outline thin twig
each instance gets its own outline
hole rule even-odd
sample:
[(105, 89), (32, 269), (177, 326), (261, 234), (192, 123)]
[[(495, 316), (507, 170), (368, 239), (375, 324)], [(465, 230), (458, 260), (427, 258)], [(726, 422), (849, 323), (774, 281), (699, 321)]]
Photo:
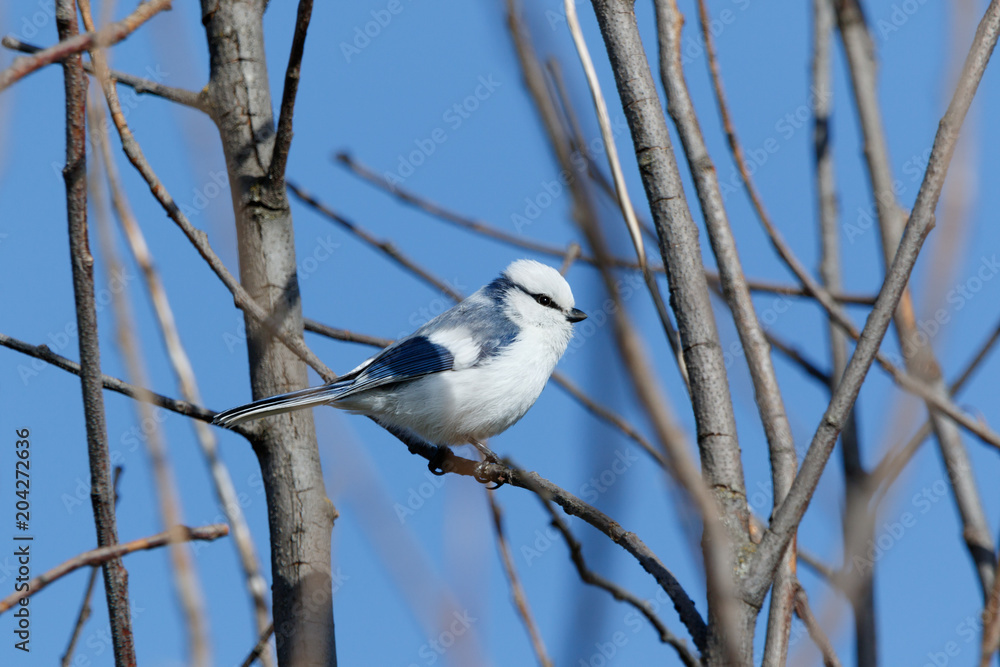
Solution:
[(615, 188), (618, 204), (622, 212), (634, 246), (640, 268), (645, 273), (649, 273), (641, 230), (628, 193), (611, 127), (611, 122), (607, 107), (591, 57), (577, 16), (575, 0), (563, 0), (568, 26), (584, 71), (595, 109)]
[[(144, 400), (169, 411), (207, 423), (211, 424), (216, 412), (204, 408), (185, 401), (174, 399), (133, 385), (112, 376), (100, 375), (101, 382), (104, 388), (137, 400)], [(53, 352), (46, 345), (34, 346), (0, 333), (0, 346), (9, 348), (45, 362), (78, 376), (82, 373), (79, 364)], [(230, 429), (248, 439), (252, 437), (253, 431), (240, 425)]]
[[(835, 172), (830, 135), (833, 89), (831, 58), (834, 14), (831, 0), (813, 0), (813, 61), (811, 65), (812, 87), (813, 136), (817, 203), (821, 242), (821, 258), (819, 272), (824, 288), (832, 292), (842, 289), (838, 208), (835, 180)], [(844, 472), (845, 506), (842, 518), (842, 534), (847, 553), (856, 553), (859, 546), (874, 538), (874, 524), (869, 508), (870, 493), (869, 476), (862, 463), (856, 414), (852, 408), (841, 436), (841, 458)], [(878, 663), (874, 584), (874, 567), (865, 572), (855, 569), (843, 574), (850, 579), (846, 584), (839, 578), (840, 589), (848, 592), (854, 618), (856, 659), (858, 667), (875, 667)], [(833, 392), (848, 363), (847, 335), (828, 317), (828, 326), (832, 372), (828, 388)]]
[(279, 118), (276, 129), (276, 134), (268, 176), (272, 182), (284, 181), (288, 155), (291, 146), (294, 106), (301, 73), (301, 65), (306, 37), (313, 6), (313, 0), (299, 0), (295, 28), (285, 78)]
[(287, 182), (288, 190), (301, 201), (328, 219), (332, 221), (416, 275), (429, 285), (456, 301), (460, 301), (463, 297), (454, 288), (433, 276), (430, 272), (420, 266), (395, 247), (391, 242), (377, 239), (364, 228), (349, 220), (338, 213), (311, 194), (292, 182)]
[[(897, 203), (887, 143), (879, 105), (874, 44), (858, 0), (835, 0), (834, 5), (852, 83), (852, 88), (864, 140), (864, 155), (875, 201), (884, 258), (887, 266), (892, 260), (902, 235), (905, 216)], [(962, 534), (970, 555), (975, 565), (984, 597), (989, 595), (995, 574), (996, 556), (994, 552), (992, 530), (987, 520), (968, 454), (957, 426), (928, 405), (931, 420), (962, 522)], [(927, 386), (930, 392), (944, 400), (950, 399), (940, 366), (927, 338), (918, 329), (910, 290), (905, 288), (893, 319), (907, 371)]]
[[(66, 188), (68, 229), (80, 359), (82, 395), (85, 419), (93, 512), (98, 547), (112, 547), (118, 543), (113, 490), (101, 379), (100, 354), (93, 275), (93, 258), (89, 248), (87, 216), (86, 145), (86, 104), (87, 78), (82, 68), (80, 55), (77, 51), (63, 62), (66, 104), (66, 166), (63, 172)], [(119, 558), (103, 562), (103, 573), (116, 665), (122, 667), (136, 665), (128, 595), (128, 575)], [(79, 38), (75, 2), (71, 0), (56, 0), (56, 20), (60, 39), (68, 43)]]
[[(108, 75), (116, 82), (131, 88), (138, 94), (149, 94), (207, 113), (207, 103), (202, 93), (164, 85), (156, 81), (136, 76), (128, 73), (111, 70)], [(6, 48), (30, 54), (36, 54), (43, 50), (42, 48), (22, 41), (8, 34), (0, 40), (0, 44)], [(83, 68), (89, 74), (94, 74), (93, 64), (83, 61)], [(52, 65), (61, 61), (53, 61)]]
[[(96, 140), (105, 161), (105, 171), (114, 210), (136, 264), (140, 267), (179, 389), (183, 398), (194, 405), (201, 404), (202, 400), (192, 365), (180, 337), (167, 293), (148, 245), (129, 204), (111, 155), (110, 146), (106, 133), (101, 133)], [(232, 530), (233, 543), (238, 555), (253, 609), (257, 635), (261, 634), (271, 621), (266, 597), (267, 585), (261, 573), (260, 562), (234, 485), (225, 462), (219, 457), (217, 441), (213, 429), (203, 421), (193, 421), (192, 425), (211, 476), (216, 497)], [(269, 654), (264, 656), (264, 666), (270, 666), (272, 662)]]
[[(61, 667), (69, 667), (72, 661), (75, 647), (84, 626), (91, 614), (91, 606), (90, 601), (96, 581), (98, 570), (98, 566), (91, 566), (91, 568), (80, 609), (66, 649), (61, 659)], [(119, 481), (124, 468), (120, 465), (115, 467), (113, 475), (113, 486), (116, 505), (119, 499), (118, 490)]]
[[(210, 637), (201, 585), (189, 546), (173, 540), (168, 547), (168, 552), (174, 588), (187, 635), (188, 659), (193, 666), (208, 665), (210, 653)], [(167, 527), (182, 525), (183, 519), (175, 478), (168, 456), (163, 433), (148, 401), (140, 400), (133, 403), (138, 423), (154, 425), (145, 433), (144, 444), (150, 460), (153, 485), (162, 524)], [(116, 339), (129, 377), (138, 387), (148, 386), (149, 382), (139, 343), (134, 334), (136, 327), (127, 296), (119, 291), (113, 293), (112, 298)], [(109, 277), (121, 271), (121, 265), (112, 235), (106, 201), (98, 184), (94, 189), (93, 206), (97, 221), (104, 268)], [(88, 29), (93, 29), (89, 0), (77, 0), (84, 23)], [(91, 138), (94, 145), (107, 144), (106, 133), (92, 131), (98, 124), (91, 122)], [(93, 99), (90, 108), (92, 122), (103, 117)], [(105, 56), (96, 49), (91, 58), (103, 62)], [(100, 183), (95, 173), (94, 183)], [(106, 159), (110, 151), (103, 152)]]
[(808, 598), (804, 589), (801, 585), (797, 585), (794, 601), (796, 613), (806, 626), (810, 636), (820, 651), (823, 657), (824, 667), (842, 667), (830, 641), (814, 616), (808, 604)]
[(198, 527), (177, 526), (152, 536), (96, 549), (82, 553), (30, 580), (26, 591), (16, 591), (0, 600), (0, 613), (7, 611), (22, 600), (37, 593), (58, 579), (82, 567), (101, 565), (138, 551), (152, 549), (164, 546), (174, 541), (190, 541), (194, 540), (211, 541), (229, 534), (229, 527), (225, 524), (212, 524)]
[(241, 667), (250, 667), (253, 662), (265, 654), (269, 641), (274, 632), (274, 628), (273, 623), (269, 623), (267, 627), (264, 631), (253, 648), (241, 664)]
[(837, 438), (889, 326), (924, 241), (934, 225), (934, 212), (961, 126), (1000, 34), (1000, 0), (992, 0), (978, 28), (955, 93), (937, 131), (925, 175), (908, 223), (875, 305), (869, 317), (843, 377), (818, 428), (788, 497), (776, 511), (751, 563), (749, 594), (752, 601), (763, 600), (774, 570), (806, 509)]
[(540, 500), (550, 516), (552, 525), (560, 532), (569, 549), (571, 560), (583, 582), (609, 592), (615, 600), (625, 602), (636, 608), (655, 628), (661, 641), (670, 645), (675, 649), (683, 663), (689, 667), (701, 665), (700, 661), (690, 650), (686, 643), (672, 633), (653, 611), (650, 605), (622, 587), (589, 569), (583, 556), (582, 545), (575, 537), (565, 521), (558, 513), (547, 498), (540, 496)]
[(540, 665), (544, 667), (552, 667), (553, 663), (546, 650), (543, 639), (531, 612), (525, 593), (512, 558), (510, 548), (505, 535), (502, 512), (493, 492), (487, 488), (486, 492), (493, 519), (494, 532), (502, 563), (509, 582), (512, 597), (519, 615), (529, 635), (533, 649)]
[(120, 21), (110, 24), (95, 32), (77, 33), (61, 35), (58, 43), (29, 56), (23, 56), (16, 59), (6, 70), (0, 71), (0, 92), (25, 76), (47, 65), (64, 60), (94, 47), (107, 47), (122, 41), (144, 23), (158, 13), (170, 7), (171, 0), (152, 0), (139, 4), (134, 12)]
[(567, 514), (579, 517), (607, 536), (633, 556), (646, 571), (652, 575), (671, 599), (681, 621), (686, 626), (698, 650), (704, 650), (707, 626), (686, 591), (656, 555), (635, 533), (624, 530), (621, 525), (596, 508), (534, 472), (525, 471), (505, 463), (477, 462), (457, 456), (450, 451), (425, 442), (408, 432), (382, 425), (406, 445), (410, 453), (434, 462), (440, 471), (472, 477), (481, 482), (503, 483), (528, 490), (559, 505)]

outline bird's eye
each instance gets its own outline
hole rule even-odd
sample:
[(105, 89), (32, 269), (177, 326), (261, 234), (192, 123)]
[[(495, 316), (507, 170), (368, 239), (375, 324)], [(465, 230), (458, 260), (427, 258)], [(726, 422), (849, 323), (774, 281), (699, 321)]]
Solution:
[(543, 306), (548, 307), (552, 307), (552, 302), (551, 298), (545, 295), (536, 295), (535, 298), (538, 303)]

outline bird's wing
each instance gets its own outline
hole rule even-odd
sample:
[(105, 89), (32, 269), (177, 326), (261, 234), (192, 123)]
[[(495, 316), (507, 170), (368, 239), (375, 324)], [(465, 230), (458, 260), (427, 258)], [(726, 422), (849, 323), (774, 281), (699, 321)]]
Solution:
[(352, 382), (336, 395), (335, 399), (341, 399), (365, 390), (380, 386), (414, 379), (430, 374), (450, 370), (454, 367), (454, 357), (445, 346), (433, 342), (426, 336), (418, 335), (403, 340), (387, 348), (358, 370)]

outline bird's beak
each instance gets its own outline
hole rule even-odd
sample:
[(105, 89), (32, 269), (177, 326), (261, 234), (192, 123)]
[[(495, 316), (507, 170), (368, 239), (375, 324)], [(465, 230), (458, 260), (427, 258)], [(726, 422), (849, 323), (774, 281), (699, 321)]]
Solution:
[(568, 321), (572, 323), (576, 323), (581, 321), (587, 318), (587, 314), (581, 310), (574, 307), (566, 316)]

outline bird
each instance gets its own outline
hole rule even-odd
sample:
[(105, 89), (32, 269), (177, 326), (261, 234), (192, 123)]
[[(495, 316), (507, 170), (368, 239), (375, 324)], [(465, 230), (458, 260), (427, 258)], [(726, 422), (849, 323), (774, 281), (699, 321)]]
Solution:
[(522, 259), (514, 261), (495, 279), (448, 310), (387, 347), (335, 381), (319, 386), (266, 398), (216, 414), (212, 423), (228, 428), (245, 421), (325, 404), (372, 418), (388, 428), (405, 430), (441, 448), (472, 444), (492, 463), (500, 460), (482, 443), (517, 423), (535, 403), (571, 340), (574, 325), (588, 316), (576, 306), (570, 285), (556, 269), (534, 260)]

